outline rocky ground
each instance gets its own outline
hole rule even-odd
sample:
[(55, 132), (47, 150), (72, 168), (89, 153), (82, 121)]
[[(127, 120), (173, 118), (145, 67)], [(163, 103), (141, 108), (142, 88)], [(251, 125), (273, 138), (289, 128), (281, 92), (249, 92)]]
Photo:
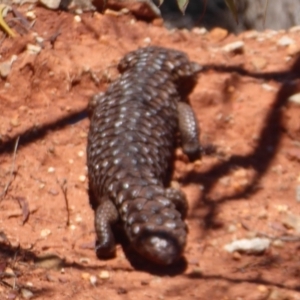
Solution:
[[(300, 84), (299, 80), (300, 68), (300, 28), (295, 27), (287, 31), (245, 32), (236, 37), (219, 28), (209, 32), (201, 29), (169, 31), (162, 27), (162, 21), (157, 19), (149, 23), (137, 20), (129, 13), (108, 10), (105, 14), (87, 13), (75, 16), (66, 12), (48, 10), (28, 4), (17, 9), (25, 18), (16, 18), (9, 14), (7, 18), (18, 36), (13, 39), (1, 35), (0, 86), (0, 106), (1, 112), (0, 135), (0, 299), (177, 299), (250, 299), (300, 299), (300, 265), (299, 261), (300, 231), (300, 147)], [(193, 59), (205, 66), (190, 100), (201, 125), (201, 141), (207, 150), (201, 161), (190, 164), (178, 148), (173, 183), (186, 191), (190, 205), (188, 224), (190, 231), (184, 262), (171, 268), (156, 268), (143, 262), (130, 263), (120, 245), (116, 259), (101, 261), (96, 258), (93, 249), (95, 235), (93, 227), (93, 214), (88, 202), (85, 157), (86, 140), (89, 123), (86, 117), (85, 110), (89, 97), (96, 92), (105, 90), (111, 80), (117, 77), (116, 63), (128, 51), (147, 45), (158, 45), (183, 50)]]

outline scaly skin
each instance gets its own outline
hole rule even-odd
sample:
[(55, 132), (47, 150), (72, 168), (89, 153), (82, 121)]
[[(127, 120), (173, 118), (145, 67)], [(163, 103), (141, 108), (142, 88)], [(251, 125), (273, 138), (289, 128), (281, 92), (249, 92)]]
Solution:
[(106, 92), (94, 96), (90, 102), (90, 115), (91, 119), (87, 150), (90, 202), (95, 211), (95, 227), (97, 236), (96, 251), (98, 257), (112, 257), (115, 252), (115, 241), (112, 228), (115, 224), (121, 224), (129, 241), (135, 250), (147, 259), (157, 264), (166, 265), (172, 264), (182, 256), (186, 244), (187, 227), (184, 221), (188, 206), (185, 196), (181, 191), (168, 187), (178, 132), (180, 133), (183, 150), (192, 160), (200, 157), (201, 148), (198, 139), (199, 132), (196, 117), (185, 99), (196, 84), (197, 74), (201, 69), (199, 65), (189, 61), (185, 53), (160, 47), (146, 47), (129, 53), (121, 60), (118, 67), (122, 75), (112, 83)]

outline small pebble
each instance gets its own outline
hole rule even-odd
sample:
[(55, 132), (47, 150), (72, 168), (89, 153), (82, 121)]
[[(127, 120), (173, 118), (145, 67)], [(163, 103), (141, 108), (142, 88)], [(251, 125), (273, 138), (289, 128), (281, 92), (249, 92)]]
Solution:
[(37, 54), (42, 50), (41, 46), (31, 44), (27, 44), (26, 48), (28, 52), (28, 53), (33, 54)]
[(84, 151), (80, 151), (77, 153), (78, 157), (82, 157), (86, 154), (85, 153)]
[(7, 267), (4, 272), (6, 274), (10, 276), (15, 277), (15, 273), (14, 272), (11, 268)]
[(209, 32), (209, 36), (215, 41), (220, 41), (224, 39), (228, 36), (228, 31), (225, 29), (218, 27), (217, 27), (213, 29)]
[(273, 246), (279, 248), (283, 248), (284, 246), (284, 242), (282, 240), (276, 239), (278, 240), (274, 240), (272, 243)]
[(54, 173), (55, 172), (55, 168), (53, 167), (49, 167), (47, 171), (49, 173)]
[(192, 29), (192, 32), (198, 35), (203, 35), (207, 33), (208, 32), (206, 28), (202, 27), (203, 28), (195, 27)]
[(80, 23), (81, 21), (81, 17), (78, 15), (74, 16), (74, 18), (75, 22)]
[(31, 21), (36, 19), (36, 15), (34, 11), (29, 11), (25, 13), (27, 14), (26, 15), (27, 19), (29, 19)]
[(99, 275), (99, 278), (102, 279), (109, 279), (110, 277), (110, 275), (108, 271), (101, 271)]
[(268, 292), (268, 288), (267, 287), (263, 285), (259, 285), (257, 288), (259, 292), (264, 293)]
[(30, 290), (23, 288), (21, 290), (21, 294), (24, 299), (31, 299), (34, 295)]
[(240, 253), (236, 251), (234, 252), (233, 253), (232, 258), (235, 260), (240, 260), (242, 257)]
[(280, 46), (285, 47), (290, 45), (294, 43), (295, 43), (295, 41), (289, 37), (287, 36), (283, 36), (277, 41), (277, 45)]
[(149, 37), (145, 37), (147, 38), (144, 38), (143, 42), (146, 44), (150, 44), (151, 42), (151, 38)]
[(289, 101), (293, 103), (300, 105), (300, 93), (295, 93), (297, 94), (294, 94), (288, 98), (288, 102)]
[(226, 45), (222, 48), (225, 52), (229, 52), (233, 53), (240, 54), (244, 52), (244, 47), (245, 45), (243, 41), (237, 41)]
[(89, 279), (91, 284), (94, 286), (96, 285), (97, 281), (97, 277), (95, 275), (91, 275)]
[(287, 54), (291, 56), (295, 56), (300, 53), (300, 48), (298, 44), (292, 44), (288, 46), (287, 50)]
[(50, 235), (51, 234), (51, 230), (49, 229), (44, 229), (40, 232), (40, 236), (42, 237), (46, 237)]
[(86, 176), (84, 175), (80, 175), (79, 178), (80, 183), (81, 182), (85, 182), (86, 180)]
[(90, 263), (90, 259), (86, 257), (83, 257), (79, 259), (80, 264), (81, 263), (88, 264)]
[(267, 91), (277, 91), (275, 90), (277, 89), (272, 86), (268, 84), (265, 83), (261, 85), (262, 88)]
[(82, 279), (87, 280), (89, 280), (91, 275), (89, 273), (85, 272), (81, 274)]
[(61, 1), (59, 0), (39, 0), (40, 4), (41, 3), (45, 6), (50, 9), (54, 9), (52, 10), (58, 9)]
[(20, 124), (18, 118), (14, 118), (10, 120), (10, 124), (14, 127), (18, 127)]

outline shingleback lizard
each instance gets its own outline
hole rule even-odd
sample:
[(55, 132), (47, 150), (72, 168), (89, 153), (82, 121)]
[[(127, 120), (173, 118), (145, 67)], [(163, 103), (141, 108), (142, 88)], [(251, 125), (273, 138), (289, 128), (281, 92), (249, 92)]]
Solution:
[(175, 147), (179, 136), (184, 153), (192, 160), (199, 158), (201, 153), (198, 124), (194, 113), (187, 101), (187, 97), (196, 84), (197, 76), (201, 68), (197, 63), (189, 61), (188, 57), (182, 52), (166, 48), (151, 46), (128, 53), (120, 62), (118, 66), (121, 76), (111, 84), (106, 92), (93, 96), (89, 104), (91, 121), (88, 137), (87, 156), (90, 202), (95, 211), (95, 228), (97, 236), (96, 251), (98, 257), (106, 258), (115, 255), (115, 241), (113, 230), (114, 225), (121, 224), (130, 243), (137, 252), (147, 259), (157, 264), (168, 265), (173, 263), (181, 257), (186, 244), (187, 227), (184, 221), (188, 207), (185, 195), (180, 191), (169, 186)]

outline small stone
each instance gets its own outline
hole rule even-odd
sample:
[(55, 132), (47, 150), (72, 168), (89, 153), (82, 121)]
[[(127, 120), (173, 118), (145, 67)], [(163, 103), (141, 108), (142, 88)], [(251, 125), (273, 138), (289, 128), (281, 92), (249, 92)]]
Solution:
[(49, 173), (54, 173), (55, 172), (55, 168), (53, 167), (49, 167), (47, 171)]
[(81, 17), (79, 15), (75, 15), (74, 18), (75, 22), (80, 23), (81, 21)]
[(10, 120), (11, 125), (14, 127), (18, 127), (20, 124), (18, 118), (14, 118)]
[(30, 290), (23, 288), (21, 290), (21, 294), (24, 299), (31, 299), (34, 295)]
[(13, 63), (17, 58), (16, 54), (15, 56), (14, 54), (10, 59), (1, 63), (0, 64), (0, 75), (2, 78), (6, 78), (9, 74), (11, 70), (11, 67)]
[(102, 279), (109, 279), (110, 277), (110, 276), (109, 272), (104, 270), (105, 271), (101, 271), (99, 275), (99, 278)]
[(299, 54), (300, 53), (300, 49), (299, 45), (292, 43), (294, 44), (290, 44), (287, 49), (287, 54), (291, 56), (295, 56)]
[(268, 84), (265, 83), (261, 85), (264, 90), (272, 92), (270, 91), (277, 91), (275, 90), (277, 89), (272, 86)]
[(82, 217), (79, 215), (77, 215), (75, 219), (75, 220), (77, 223), (81, 223), (82, 221)]
[(232, 233), (236, 231), (237, 229), (235, 225), (234, 224), (230, 224), (228, 227), (227, 231), (230, 233)]
[(68, 160), (69, 164), (73, 164), (74, 162), (74, 160), (72, 159), (70, 159)]
[(85, 182), (86, 180), (86, 176), (84, 175), (80, 175), (79, 178), (80, 183), (81, 182)]
[(288, 98), (288, 102), (289, 101), (293, 103), (300, 105), (300, 93), (295, 93), (297, 94), (294, 94)]
[(240, 253), (236, 251), (234, 252), (233, 253), (232, 258), (235, 260), (240, 260), (242, 257)]
[(263, 285), (259, 285), (257, 288), (259, 292), (264, 293), (268, 292), (268, 288), (267, 287)]
[(87, 133), (83, 131), (82, 130), (79, 134), (80, 137), (82, 138), (86, 138), (87, 137)]
[(97, 277), (95, 275), (91, 275), (89, 279), (91, 284), (94, 286), (96, 285), (97, 281)]
[(80, 264), (81, 263), (88, 264), (90, 263), (90, 259), (86, 257), (83, 257), (79, 259)]
[(51, 230), (49, 229), (43, 229), (40, 234), (40, 236), (44, 238), (50, 235), (51, 234)]
[(149, 37), (145, 37), (147, 38), (144, 38), (143, 42), (146, 44), (150, 44), (151, 42), (151, 38)]
[(258, 71), (263, 70), (267, 65), (267, 60), (265, 58), (259, 57), (253, 57), (251, 61), (251, 62), (257, 72)]
[(37, 45), (29, 44), (27, 44), (26, 48), (28, 52), (28, 53), (33, 54), (37, 54), (42, 50), (41, 46)]
[(224, 39), (228, 36), (228, 32), (227, 30), (222, 28), (217, 27), (213, 29), (212, 29), (209, 34), (210, 37), (215, 41), (220, 41)]
[(70, 230), (74, 230), (73, 231), (76, 229), (76, 225), (73, 224), (69, 226)]
[(286, 205), (276, 205), (275, 208), (276, 208), (278, 212), (282, 213), (286, 213), (288, 211), (289, 207)]
[(282, 219), (282, 224), (286, 226), (287, 228), (291, 228), (295, 229), (299, 234), (300, 230), (300, 217), (298, 215), (289, 213)]
[(274, 240), (272, 243), (273, 246), (279, 248), (283, 248), (284, 246), (284, 242), (282, 240), (276, 239), (278, 240)]
[(61, 0), (39, 0), (39, 2), (48, 8), (53, 10), (58, 9), (60, 4)]
[(236, 240), (231, 243), (224, 246), (224, 249), (228, 252), (232, 253), (236, 251), (244, 252), (249, 253), (260, 253), (266, 250), (270, 245), (270, 240), (266, 238), (254, 238), (250, 239), (244, 239)]
[(295, 41), (289, 37), (287, 36), (283, 36), (277, 41), (277, 45), (283, 47), (289, 46), (290, 45), (294, 43), (295, 43)]
[(192, 32), (198, 35), (203, 35), (207, 33), (208, 32), (206, 28), (202, 27), (203, 28), (195, 27), (192, 29)]
[(86, 272), (85, 272), (81, 274), (82, 279), (87, 280), (91, 279), (90, 278), (90, 274)]
[(52, 188), (48, 190), (48, 193), (53, 196), (57, 196), (59, 193), (56, 189)]
[(44, 42), (44, 38), (43, 38), (39, 36), (38, 36), (35, 38), (36, 42), (40, 44)]
[(83, 157), (85, 155), (84, 151), (80, 151), (77, 153), (78, 157)]
[(251, 31), (245, 32), (244, 37), (246, 39), (255, 39), (259, 36), (259, 32), (253, 30)]
[(27, 19), (31, 21), (36, 19), (36, 15), (34, 11), (30, 11), (26, 12), (26, 15)]
[(14, 272), (11, 268), (7, 267), (6, 269), (5, 267), (4, 273), (12, 277), (15, 277), (15, 273)]
[(243, 41), (237, 41), (226, 45), (222, 48), (225, 52), (237, 54), (242, 54), (244, 51), (244, 45), (245, 45)]

